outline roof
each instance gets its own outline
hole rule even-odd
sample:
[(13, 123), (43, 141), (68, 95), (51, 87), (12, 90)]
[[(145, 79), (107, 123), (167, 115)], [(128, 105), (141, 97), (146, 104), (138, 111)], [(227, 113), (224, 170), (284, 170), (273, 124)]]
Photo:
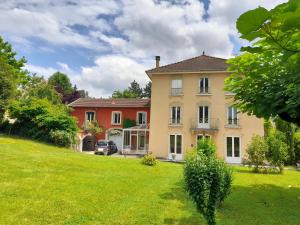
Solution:
[(220, 58), (209, 56), (203, 54), (203, 55), (188, 59), (181, 61), (156, 68), (148, 70), (145, 72), (149, 75), (156, 73), (160, 73), (179, 72), (191, 72), (212, 71), (226, 71), (228, 67), (228, 65), (226, 62), (227, 59)]
[(109, 99), (97, 98), (99, 99), (93, 98), (80, 98), (75, 101), (69, 104), (69, 106), (74, 107), (150, 107), (150, 99)]

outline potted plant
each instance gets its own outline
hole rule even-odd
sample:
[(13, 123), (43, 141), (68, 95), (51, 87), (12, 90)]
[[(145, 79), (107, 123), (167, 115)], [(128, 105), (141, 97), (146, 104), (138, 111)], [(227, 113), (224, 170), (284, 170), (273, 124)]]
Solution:
[(173, 153), (171, 155), (173, 161), (177, 160), (176, 159), (176, 155), (177, 154)]
[(300, 170), (300, 160), (296, 162), (297, 169)]

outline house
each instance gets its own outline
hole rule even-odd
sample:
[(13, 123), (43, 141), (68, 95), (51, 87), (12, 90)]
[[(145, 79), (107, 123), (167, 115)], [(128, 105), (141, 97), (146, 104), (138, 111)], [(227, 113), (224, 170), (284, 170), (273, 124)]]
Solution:
[[(95, 121), (103, 128), (103, 132), (97, 135), (95, 139), (108, 139), (113, 141), (116, 143), (119, 150), (129, 148), (129, 150), (135, 153), (145, 153), (148, 148), (149, 136), (150, 108), (150, 99), (107, 99), (99, 98), (101, 99), (89, 98), (80, 98), (68, 105), (74, 110), (70, 114), (76, 118), (78, 126), (81, 130), (80, 136), (83, 143), (80, 144), (80, 150), (94, 150), (94, 144), (91, 136), (86, 133), (85, 131), (89, 122)], [(123, 138), (128, 142), (123, 144)], [(129, 123), (129, 127), (127, 127), (126, 123)]]
[(164, 66), (159, 66), (160, 56), (156, 56), (156, 68), (146, 71), (152, 82), (151, 111), (151, 119), (150, 134), (149, 151), (153, 152), (157, 157), (168, 158), (174, 157), (178, 160), (182, 159), (187, 150), (196, 145), (198, 140), (202, 138), (209, 138), (216, 144), (218, 156), (225, 159), (227, 163), (241, 163), (247, 145), (254, 134), (264, 135), (263, 120), (258, 118), (241, 113), (232, 105), (234, 93), (224, 92), (224, 80), (230, 73), (226, 71), (228, 66), (225, 59), (208, 56), (204, 54), (203, 55)]

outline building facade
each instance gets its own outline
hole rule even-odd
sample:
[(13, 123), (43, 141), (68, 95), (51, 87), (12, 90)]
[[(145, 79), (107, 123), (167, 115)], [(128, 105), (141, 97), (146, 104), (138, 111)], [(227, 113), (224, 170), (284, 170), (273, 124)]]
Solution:
[[(122, 150), (123, 138), (123, 130), (126, 125), (125, 120), (131, 120), (131, 126), (134, 126), (138, 130), (142, 129), (143, 133), (138, 133), (130, 132), (130, 139), (129, 141), (133, 150), (139, 150), (137, 149), (148, 150), (149, 134), (147, 128), (150, 122), (150, 99), (103, 99), (85, 98), (81, 98), (68, 105), (73, 109), (71, 113), (77, 120), (77, 124), (83, 135), (88, 122), (96, 121), (103, 130), (104, 131), (96, 135), (96, 140), (105, 139), (113, 140), (117, 145), (119, 150)], [(83, 140), (83, 150), (90, 150), (94, 146), (85, 145), (85, 140)], [(126, 129), (126, 133), (128, 136), (128, 129)], [(85, 139), (89, 139), (88, 135)]]
[(224, 81), (229, 75), (227, 69), (226, 60), (205, 55), (201, 56), (164, 66), (159, 66), (159, 57), (156, 58), (156, 68), (146, 71), (152, 82), (151, 111), (151, 119), (149, 151), (153, 152), (157, 157), (182, 159), (187, 150), (197, 145), (197, 140), (204, 138), (209, 138), (217, 145), (217, 155), (229, 163), (241, 163), (247, 145), (254, 134), (263, 135), (264, 131), (263, 126), (263, 120), (255, 117), (240, 113), (233, 106), (233, 93), (224, 92)]

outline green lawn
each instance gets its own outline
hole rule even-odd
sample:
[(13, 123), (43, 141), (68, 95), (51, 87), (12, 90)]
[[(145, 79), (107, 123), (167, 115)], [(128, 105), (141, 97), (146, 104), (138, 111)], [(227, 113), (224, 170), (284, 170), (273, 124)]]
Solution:
[[(155, 167), (148, 167), (140, 164), (140, 160), (88, 155), (74, 152), (30, 141), (0, 136), (0, 225), (51, 224), (55, 225), (64, 224), (103, 224), (112, 225), (117, 224), (140, 225), (163, 224), (178, 224), (182, 225), (197, 224), (206, 224), (196, 211), (192, 202), (188, 200), (182, 186), (182, 165), (161, 162)], [(246, 168), (236, 167), (234, 174), (234, 183), (232, 193), (217, 214), (218, 225), (300, 225), (300, 172), (294, 171), (285, 171), (283, 175), (274, 175), (252, 174)]]

